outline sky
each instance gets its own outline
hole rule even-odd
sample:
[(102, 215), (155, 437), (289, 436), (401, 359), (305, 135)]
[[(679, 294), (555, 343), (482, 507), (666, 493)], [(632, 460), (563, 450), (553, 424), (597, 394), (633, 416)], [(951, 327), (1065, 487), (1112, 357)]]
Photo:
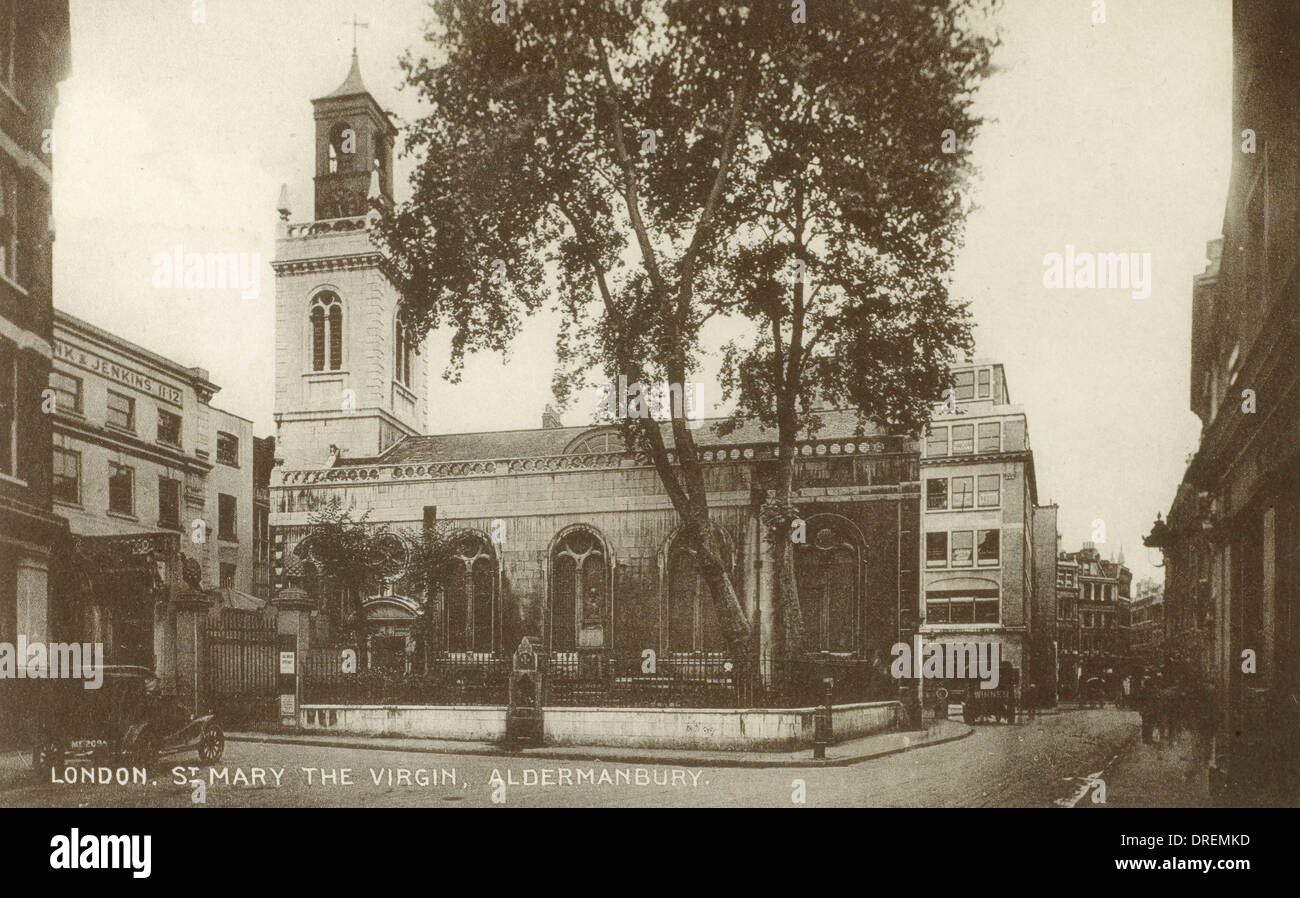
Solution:
[[(1057, 502), (1063, 549), (1075, 549), (1104, 523), (1103, 555), (1123, 553), (1136, 577), (1160, 576), (1140, 542), (1157, 512), (1167, 511), (1200, 429), (1188, 406), (1191, 278), (1205, 268), (1205, 244), (1220, 234), (1234, 139), (1230, 132), (1230, 0), (1128, 0), (1105, 3), (1105, 23), (1095, 24), (1093, 0), (1007, 0), (997, 18), (1003, 42), (993, 58), (998, 70), (982, 87), (977, 108), (988, 119), (971, 150), (980, 176), (953, 287), (972, 303), (977, 357), (1004, 362), (1012, 401), (1026, 410), (1041, 502)], [(400, 54), (437, 54), (424, 40), (425, 4), (414, 0), (72, 0), (72, 73), (60, 87), (55, 127), (55, 306), (188, 366), (204, 367), (221, 389), (213, 404), (253, 420), (256, 434), (273, 434), (274, 243), (280, 185), (287, 184), (295, 222), (310, 218), (314, 128), (309, 100), (334, 90), (348, 73), (355, 14), (358, 51), (367, 88), (402, 121), (413, 121), (422, 111), (412, 90), (401, 88)], [(543, 314), (529, 322), (509, 358), (471, 357), (459, 386), (440, 380), (449, 335), (432, 334), (419, 360), (431, 365), (430, 426), (435, 433), (536, 427), (549, 396), (554, 320)], [(234, 290), (158, 289), (153, 284), (153, 257), (180, 244), (187, 251), (260, 253), (260, 290), (255, 298)], [(1150, 254), (1150, 296), (1136, 299), (1130, 289), (1045, 288), (1045, 255), (1073, 251)], [(411, 162), (398, 158), (395, 169), (398, 199), (403, 200)]]

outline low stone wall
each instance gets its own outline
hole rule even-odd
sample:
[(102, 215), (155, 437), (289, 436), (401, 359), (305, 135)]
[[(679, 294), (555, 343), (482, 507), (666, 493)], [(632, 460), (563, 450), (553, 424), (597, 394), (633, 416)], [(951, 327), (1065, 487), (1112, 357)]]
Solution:
[[(554, 707), (545, 709), (545, 739), (547, 744), (573, 746), (606, 746), (710, 750), (791, 750), (812, 745), (814, 708), (778, 709), (599, 708)], [(407, 736), (465, 741), (500, 741), (505, 735), (506, 708), (497, 706), (373, 706), (303, 705), (299, 712), (299, 724), (304, 730), (357, 734)], [(902, 706), (895, 701), (838, 705), (833, 710), (834, 742), (896, 729), (902, 717)]]
[(505, 736), (506, 708), (502, 706), (393, 706), (371, 705), (303, 705), (299, 710), (298, 721), (301, 728), (306, 732), (323, 731), (353, 734), (398, 736), (465, 741), (499, 741)]

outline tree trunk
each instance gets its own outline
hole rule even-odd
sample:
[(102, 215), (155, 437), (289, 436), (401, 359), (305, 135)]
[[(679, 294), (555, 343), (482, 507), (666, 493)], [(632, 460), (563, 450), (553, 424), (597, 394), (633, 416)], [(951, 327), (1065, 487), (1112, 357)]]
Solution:
[(806, 651), (804, 621), (795, 573), (794, 546), (791, 524), (795, 511), (792, 501), (793, 469), (795, 448), (794, 441), (783, 432), (779, 438), (780, 454), (773, 503), (778, 512), (774, 517), (775, 531), (772, 535), (774, 579), (777, 589), (776, 608), (780, 616), (780, 657), (787, 662), (798, 658)]
[[(677, 512), (686, 524), (686, 536), (690, 541), (721, 626), (734, 667), (735, 680), (745, 689), (752, 685), (755, 665), (751, 627), (709, 520), (707, 497), (693, 439), (683, 422), (674, 422), (677, 467), (670, 460), (657, 422), (650, 420), (641, 429), (658, 474)], [(678, 477), (679, 468), (684, 476)]]

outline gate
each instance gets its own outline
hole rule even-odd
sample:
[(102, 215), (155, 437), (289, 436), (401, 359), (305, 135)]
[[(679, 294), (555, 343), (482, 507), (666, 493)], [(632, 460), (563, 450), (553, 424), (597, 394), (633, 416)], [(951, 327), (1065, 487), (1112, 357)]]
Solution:
[(277, 674), (277, 628), (274, 621), (267, 621), (261, 612), (225, 608), (217, 619), (208, 621), (207, 697), (221, 724), (229, 728), (260, 722), (278, 721)]

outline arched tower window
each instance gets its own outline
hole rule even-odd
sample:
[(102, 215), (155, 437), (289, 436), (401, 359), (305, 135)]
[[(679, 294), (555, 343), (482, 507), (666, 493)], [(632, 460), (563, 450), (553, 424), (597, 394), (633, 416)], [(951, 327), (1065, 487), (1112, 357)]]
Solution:
[(551, 650), (557, 652), (575, 652), (579, 645), (601, 646), (609, 644), (605, 636), (610, 620), (610, 581), (611, 562), (603, 541), (595, 531), (586, 527), (576, 527), (565, 532), (553, 547), (551, 555)]
[(820, 514), (811, 516), (806, 523), (809, 541), (796, 548), (796, 574), (805, 632), (805, 645), (809, 650), (842, 653), (857, 652), (861, 643), (859, 619), (861, 542), (856, 530), (851, 523), (837, 515)]
[(413, 332), (402, 320), (400, 312), (395, 318), (394, 343), (394, 377), (397, 382), (409, 388), (413, 386), (414, 382), (412, 365), (413, 357), (417, 352)]
[(442, 611), (446, 650), (452, 652), (493, 652), (500, 646), (501, 638), (497, 591), (497, 559), (489, 541), (479, 533), (466, 533), (455, 542), (452, 555), (445, 563), (438, 579), (443, 593)]
[(329, 292), (322, 292), (314, 297), (311, 304), (310, 317), (312, 336), (312, 371), (341, 370), (342, 340), (342, 305), (337, 295)]
[[(666, 652), (721, 652), (727, 650), (726, 642), (712, 598), (700, 569), (695, 547), (681, 530), (673, 537), (668, 551), (666, 571)], [(719, 528), (714, 526), (715, 540), (722, 550), (724, 563), (730, 570), (733, 562), (730, 545)]]
[(328, 159), (328, 173), (333, 174), (353, 167), (353, 159), (355, 155), (357, 135), (348, 122), (338, 122), (331, 127), (329, 134)]

